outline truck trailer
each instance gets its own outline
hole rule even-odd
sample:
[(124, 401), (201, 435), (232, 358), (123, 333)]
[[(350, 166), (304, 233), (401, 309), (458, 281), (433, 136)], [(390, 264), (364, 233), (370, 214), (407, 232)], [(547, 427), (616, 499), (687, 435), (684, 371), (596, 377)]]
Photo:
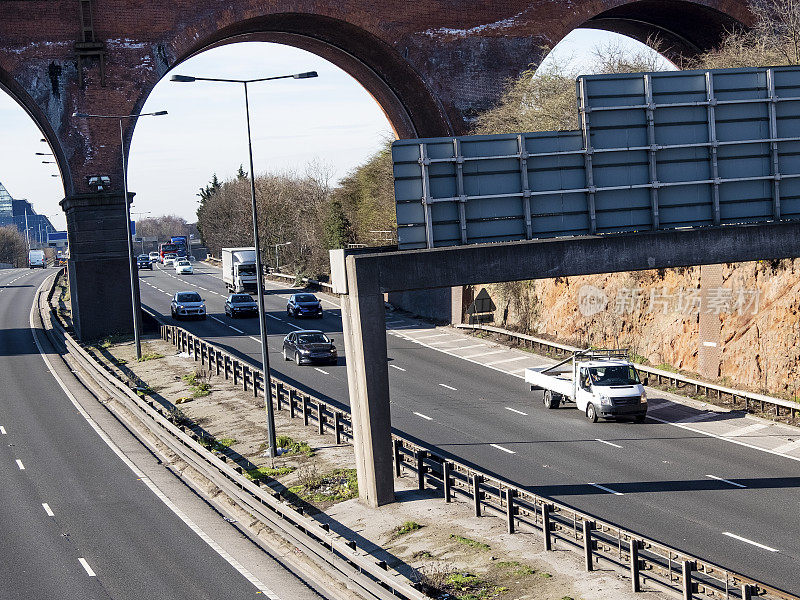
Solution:
[(257, 288), (256, 269), (256, 261), (255, 248), (251, 247), (246, 247), (242, 248), (221, 248), (222, 262), (222, 278), (228, 290), (234, 293), (251, 292), (255, 292)]
[(646, 392), (647, 379), (641, 380), (635, 366), (629, 361), (627, 350), (610, 349), (606, 350), (582, 350), (553, 366), (526, 368), (525, 379), (531, 391), (543, 390), (543, 405), (549, 409), (558, 408), (561, 403), (571, 402), (594, 423), (600, 418), (631, 418), (638, 422), (644, 422), (648, 408)]

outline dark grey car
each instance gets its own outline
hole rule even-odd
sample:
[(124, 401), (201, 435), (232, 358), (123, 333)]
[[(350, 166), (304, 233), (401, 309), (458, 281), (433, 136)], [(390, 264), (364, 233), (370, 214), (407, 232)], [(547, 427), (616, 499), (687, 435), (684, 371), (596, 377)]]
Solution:
[(321, 363), (336, 364), (338, 360), (337, 351), (332, 339), (328, 338), (321, 330), (300, 330), (289, 334), (283, 340), (283, 356), (285, 360), (294, 360), (296, 364)]
[(291, 295), (287, 303), (287, 314), (296, 318), (303, 317), (313, 317), (322, 318), (323, 314), (322, 306), (320, 301), (314, 294), (308, 293), (300, 293)]
[(258, 303), (248, 294), (230, 294), (226, 300), (225, 305), (225, 314), (233, 318), (248, 316), (258, 316)]

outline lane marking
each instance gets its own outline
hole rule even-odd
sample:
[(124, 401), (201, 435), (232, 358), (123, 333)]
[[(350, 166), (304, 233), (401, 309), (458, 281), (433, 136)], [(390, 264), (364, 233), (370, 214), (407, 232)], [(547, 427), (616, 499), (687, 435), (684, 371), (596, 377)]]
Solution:
[(743, 537), (729, 532), (722, 532), (724, 535), (743, 542), (748, 543), (765, 550), (772, 552), (778, 552), (778, 550), (776, 549)]
[(270, 314), (266, 313), (265, 313), (267, 317), (271, 318), (275, 320), (283, 322), (283, 320)]
[(495, 350), (479, 353), (473, 354), (466, 357), (465, 358), (473, 359), (477, 357), (492, 355), (500, 353), (507, 352), (506, 348), (500, 350)]
[(427, 335), (418, 337), (416, 340), (423, 340), (436, 338), (441, 337), (449, 336), (451, 334), (445, 333), (439, 333), (441, 334)]
[(596, 483), (589, 483), (589, 485), (593, 486), (613, 495), (620, 495), (618, 496), (624, 495), (623, 493), (616, 491), (604, 486), (600, 485)]
[(682, 419), (675, 422), (678, 423), (691, 423), (708, 420), (717, 416), (722, 413), (712, 412), (705, 412)]
[(413, 412), (413, 414), (426, 420), (432, 421), (433, 419), (430, 417), (421, 413), (417, 412)]
[[(486, 347), (487, 345), (483, 343), (481, 343), (477, 344), (469, 345), (457, 348), (453, 348), (452, 351), (456, 351), (465, 350), (481, 347)], [(443, 350), (439, 350), (446, 353), (450, 353)]]
[(516, 452), (497, 444), (491, 444), (489, 445), (493, 447), (509, 454), (516, 454)]
[(441, 383), (437, 384), (442, 387), (446, 388), (453, 391), (457, 391), (457, 389), (451, 386)]
[(54, 518), (54, 514), (50, 507), (48, 503), (42, 503), (42, 507), (43, 507), (47, 515)]
[(244, 334), (244, 331), (237, 328), (233, 326), (229, 325), (228, 326), (229, 328), (241, 334)]
[(247, 336), (251, 339), (259, 343), (260, 344), (261, 342), (260, 338), (255, 336)]
[(213, 539), (209, 536), (172, 502), (122, 451), (110, 438), (85, 410), (56, 372), (44, 351), (38, 336), (43, 334), (35, 327), (34, 312), (38, 299), (46, 282), (46, 278), (37, 290), (29, 317), (29, 322), (35, 344), (44, 362), (54, 379), (77, 410), (97, 434), (128, 468), (179, 518), (199, 537), (221, 557), (267, 597), (271, 600), (281, 600), (277, 595), (252, 574)]
[(389, 365), (390, 367), (395, 369), (401, 371), (405, 372), (407, 370), (403, 368), (396, 365)]
[(495, 365), (505, 363), (513, 362), (530, 358), (531, 357), (524, 356), (521, 356), (517, 357), (495, 361), (486, 364), (489, 365)]
[(287, 325), (293, 328), (300, 330), (304, 329), (303, 328), (287, 322), (286, 325)]
[(608, 441), (597, 438), (596, 437), (595, 441), (612, 446), (618, 448), (622, 448), (622, 446), (612, 443)]
[(330, 373), (320, 368), (315, 367), (315, 370), (326, 375), (329, 375)]
[(789, 442), (778, 447), (774, 448), (774, 451), (781, 454), (783, 453), (792, 451), (796, 449), (800, 448), (800, 441), (792, 441), (794, 442)]
[(2, 426), (0, 426), (0, 435), (5, 435), (7, 434), (5, 428)]
[(729, 437), (735, 437), (747, 435), (763, 429), (768, 428), (771, 424), (764, 424), (759, 423), (739, 428), (721, 435)]
[(20, 471), (21, 470), (25, 470), (25, 467), (20, 459), (16, 459), (16, 463)]
[(506, 410), (525, 416), (528, 416), (528, 413), (526, 413), (510, 407), (505, 407)]
[(745, 488), (748, 486), (735, 482), (713, 475), (706, 475), (707, 477), (741, 488)]
[(225, 322), (218, 318), (211, 315), (208, 315), (210, 318), (220, 323), (225, 324), (226, 324)]
[(78, 560), (83, 567), (87, 573), (89, 577), (95, 577), (96, 575), (95, 573), (84, 558), (79, 558)]

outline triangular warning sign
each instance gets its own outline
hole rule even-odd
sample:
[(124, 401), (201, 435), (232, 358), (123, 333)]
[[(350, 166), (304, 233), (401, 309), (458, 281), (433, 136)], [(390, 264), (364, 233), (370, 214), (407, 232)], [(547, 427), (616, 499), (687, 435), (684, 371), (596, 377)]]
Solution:
[(486, 313), (495, 312), (496, 306), (487, 292), (486, 288), (483, 288), (478, 294), (473, 302), (467, 310), (467, 314)]

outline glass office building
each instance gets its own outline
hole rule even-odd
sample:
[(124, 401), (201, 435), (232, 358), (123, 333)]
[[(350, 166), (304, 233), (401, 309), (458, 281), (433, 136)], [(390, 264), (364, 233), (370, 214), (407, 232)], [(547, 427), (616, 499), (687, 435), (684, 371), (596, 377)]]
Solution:
[(0, 226), (15, 226), (24, 237), (27, 231), (27, 236), (32, 246), (42, 246), (47, 245), (47, 233), (57, 231), (46, 216), (37, 214), (33, 209), (31, 203), (24, 199), (14, 199), (0, 181)]

